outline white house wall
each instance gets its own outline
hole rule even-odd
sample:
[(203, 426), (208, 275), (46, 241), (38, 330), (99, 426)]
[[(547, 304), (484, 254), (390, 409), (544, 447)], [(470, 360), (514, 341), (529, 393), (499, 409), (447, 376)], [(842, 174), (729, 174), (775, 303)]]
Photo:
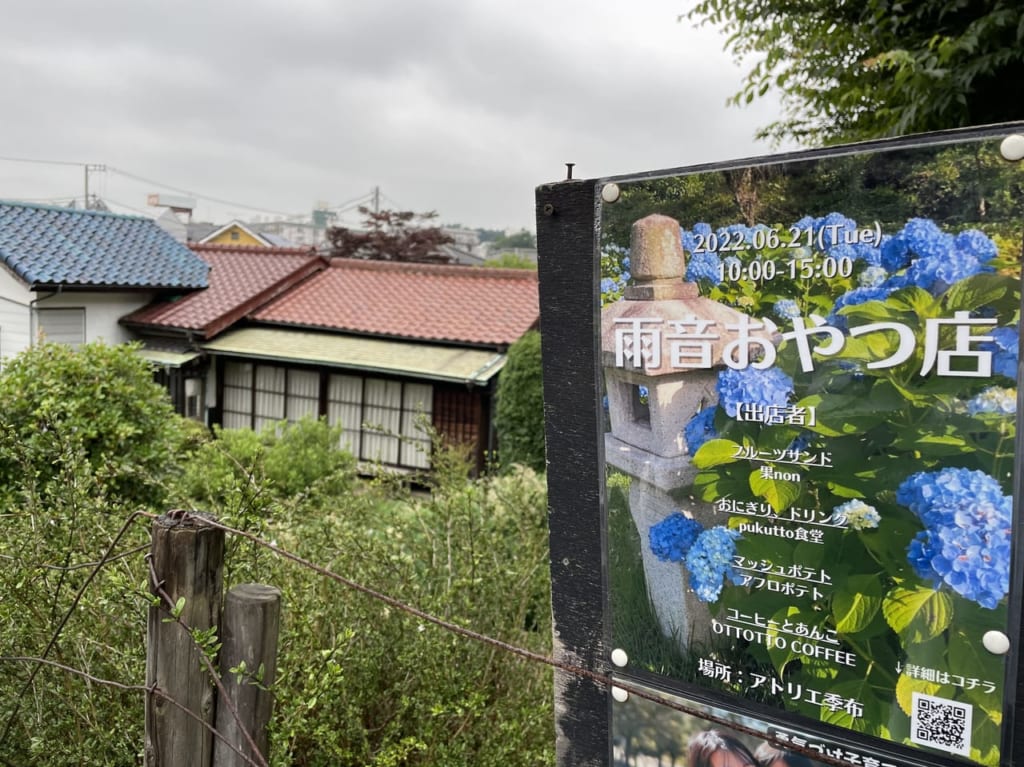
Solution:
[[(132, 339), (130, 333), (117, 322), (120, 318), (148, 304), (155, 296), (150, 292), (112, 293), (65, 292), (54, 294), (44, 293), (34, 305), (40, 309), (85, 308), (85, 342), (101, 341), (110, 344), (124, 343)], [(33, 321), (33, 332), (37, 325)]]
[(13, 356), (31, 345), (30, 302), (34, 296), (25, 284), (12, 275), (6, 268), (0, 267), (0, 362), (3, 358)]

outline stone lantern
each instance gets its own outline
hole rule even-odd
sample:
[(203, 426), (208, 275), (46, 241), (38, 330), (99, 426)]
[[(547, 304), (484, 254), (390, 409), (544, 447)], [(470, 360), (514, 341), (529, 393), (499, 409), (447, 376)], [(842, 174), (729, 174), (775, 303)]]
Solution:
[(680, 563), (658, 561), (648, 546), (649, 528), (678, 509), (707, 527), (716, 523), (712, 505), (692, 499), (681, 505), (670, 493), (693, 483), (696, 474), (684, 438), (684, 426), (702, 409), (717, 402), (716, 385), (724, 354), (736, 354), (739, 344), (771, 343), (770, 335), (762, 326), (734, 309), (700, 296), (696, 284), (684, 282), (685, 263), (679, 222), (667, 216), (651, 215), (634, 223), (631, 233), (630, 269), (635, 284), (626, 288), (624, 298), (602, 309), (601, 352), (611, 431), (605, 434), (606, 463), (631, 477), (629, 507), (640, 538), (647, 587), (663, 634), (676, 638), (683, 649), (708, 635), (710, 612), (693, 594)]

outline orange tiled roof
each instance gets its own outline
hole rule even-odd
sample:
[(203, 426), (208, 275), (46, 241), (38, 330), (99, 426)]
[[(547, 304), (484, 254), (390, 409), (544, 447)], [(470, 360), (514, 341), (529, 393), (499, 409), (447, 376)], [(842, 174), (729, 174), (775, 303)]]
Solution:
[(326, 262), (310, 248), (283, 248), (227, 245), (191, 244), (191, 249), (210, 266), (208, 287), (173, 300), (154, 303), (123, 318), (123, 324), (145, 328), (161, 328), (196, 331), (205, 339), (209, 339), (283, 291), (319, 269), (325, 268)]
[(523, 270), (340, 259), (333, 259), (328, 268), (288, 291), (250, 316), (257, 321), (401, 338), (502, 346), (511, 344), (535, 324), (539, 316), (538, 284), (536, 272)]

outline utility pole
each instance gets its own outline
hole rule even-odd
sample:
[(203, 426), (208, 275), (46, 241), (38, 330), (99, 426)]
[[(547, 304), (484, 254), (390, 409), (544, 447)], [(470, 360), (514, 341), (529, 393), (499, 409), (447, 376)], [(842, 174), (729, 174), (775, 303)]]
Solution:
[(89, 189), (89, 175), (91, 171), (105, 172), (106, 168), (105, 164), (83, 164), (84, 174), (84, 209), (87, 210), (91, 209), (89, 199), (90, 194)]
[(380, 205), (380, 190), (379, 186), (375, 186), (373, 196), (373, 210), (375, 214), (379, 213)]

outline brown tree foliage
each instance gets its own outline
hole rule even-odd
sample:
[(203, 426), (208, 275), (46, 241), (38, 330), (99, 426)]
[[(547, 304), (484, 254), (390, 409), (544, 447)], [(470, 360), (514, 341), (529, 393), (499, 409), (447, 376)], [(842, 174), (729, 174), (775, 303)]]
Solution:
[(364, 218), (364, 229), (351, 229), (344, 227), (332, 227), (327, 230), (327, 237), (331, 245), (330, 255), (334, 257), (409, 262), (448, 263), (452, 260), (442, 252), (441, 246), (455, 241), (439, 227), (425, 224), (437, 217), (435, 212), (419, 213), (389, 210), (374, 211), (361, 206), (359, 210)]

